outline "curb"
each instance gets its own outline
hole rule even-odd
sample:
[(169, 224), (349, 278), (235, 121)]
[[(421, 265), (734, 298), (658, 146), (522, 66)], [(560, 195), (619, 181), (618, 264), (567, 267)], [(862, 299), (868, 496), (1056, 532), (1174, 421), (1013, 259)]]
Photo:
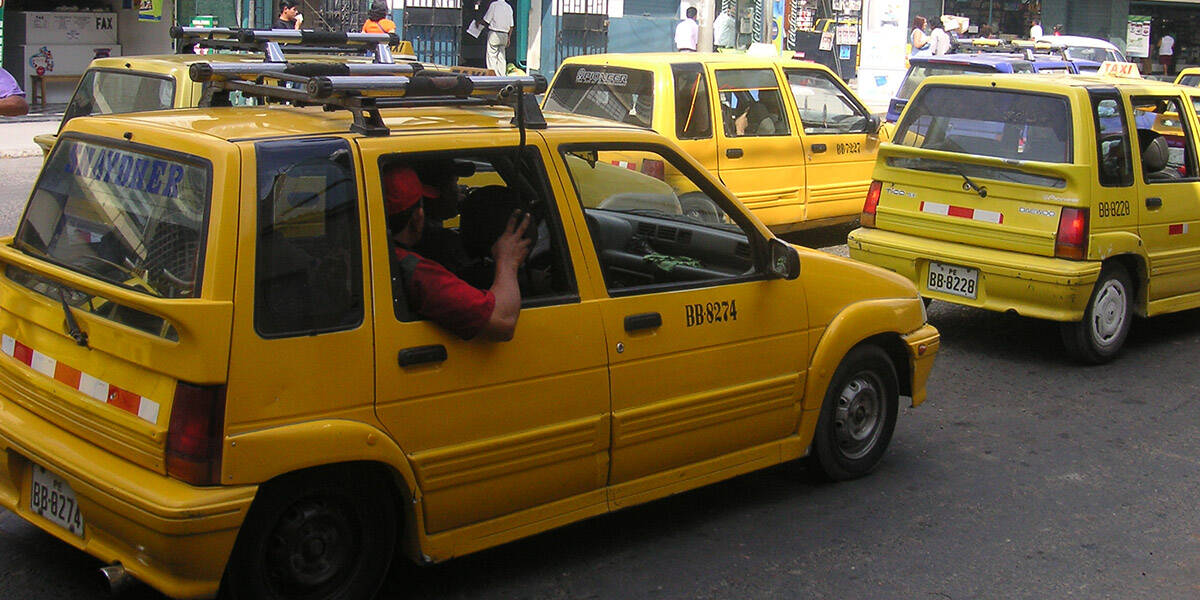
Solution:
[(23, 148), (0, 150), (0, 159), (23, 158), (42, 156), (43, 153), (40, 147), (36, 147), (32, 148)]

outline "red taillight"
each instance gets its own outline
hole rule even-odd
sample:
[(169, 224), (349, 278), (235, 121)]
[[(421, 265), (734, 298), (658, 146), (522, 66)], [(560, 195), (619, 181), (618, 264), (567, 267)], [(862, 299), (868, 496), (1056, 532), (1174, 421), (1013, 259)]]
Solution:
[(168, 475), (194, 485), (214, 485), (220, 483), (220, 469), (224, 431), (225, 386), (200, 386), (179, 382), (176, 389), (166, 441), (166, 463)]
[(1086, 209), (1074, 208), (1062, 208), (1055, 244), (1055, 257), (1080, 260), (1085, 257), (1088, 232), (1088, 214)]
[(663, 161), (654, 159), (643, 159), (641, 169), (642, 173), (656, 178), (660, 180), (664, 179), (665, 173), (665, 166)]
[(864, 227), (874, 227), (877, 208), (880, 199), (882, 186), (881, 181), (872, 181), (860, 217), (860, 225)]

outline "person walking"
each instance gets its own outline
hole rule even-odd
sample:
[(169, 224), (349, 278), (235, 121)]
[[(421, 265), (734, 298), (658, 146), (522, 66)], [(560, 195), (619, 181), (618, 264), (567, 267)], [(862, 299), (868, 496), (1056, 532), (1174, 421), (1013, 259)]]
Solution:
[(299, 13), (297, 0), (279, 0), (280, 11), (279, 16), (272, 25), (272, 29), (291, 29), (300, 30), (303, 20), (303, 15)]
[(510, 42), (510, 34), (515, 22), (513, 10), (506, 0), (493, 0), (485, 12), (483, 20), (488, 31), (486, 51), (486, 65), (495, 75), (502, 76), (507, 74), (506, 50)]
[(714, 21), (714, 37), (715, 45), (718, 49), (727, 48), (734, 48), (736, 44), (736, 21), (733, 15), (733, 8), (727, 7), (718, 14)]
[(362, 33), (393, 33), (396, 29), (396, 23), (388, 18), (389, 10), (387, 0), (373, 0), (369, 10), (367, 19), (362, 28)]
[(677, 51), (684, 52), (696, 52), (698, 44), (699, 32), (699, 26), (697, 20), (697, 9), (693, 6), (689, 6), (685, 13), (685, 17), (677, 26), (675, 32), (675, 44)]
[(13, 76), (7, 71), (0, 67), (0, 116), (19, 116), (27, 114), (28, 110), (28, 105), (25, 98), (25, 94)]
[(1159, 39), (1158, 48), (1159, 61), (1162, 66), (1165, 75), (1172, 75), (1173, 47), (1176, 41), (1170, 33), (1166, 33)]
[(1029, 32), (1030, 39), (1035, 40), (1043, 36), (1043, 30), (1041, 26), (1040, 19), (1034, 18), (1031, 25)]

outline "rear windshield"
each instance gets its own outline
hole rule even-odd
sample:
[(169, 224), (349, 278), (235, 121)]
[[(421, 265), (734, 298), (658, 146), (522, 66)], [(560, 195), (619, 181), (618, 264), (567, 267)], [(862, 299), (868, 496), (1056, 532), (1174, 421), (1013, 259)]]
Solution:
[(1179, 85), (1194, 87), (1200, 85), (1200, 74), (1195, 75), (1185, 75), (1179, 79)]
[(647, 127), (651, 127), (653, 112), (653, 73), (649, 71), (615, 67), (586, 65), (568, 65), (561, 68), (548, 95), (545, 105), (545, 110), (564, 112), (590, 116)]
[(170, 109), (174, 106), (175, 84), (173, 78), (128, 72), (118, 72), (98, 70), (89, 70), (83, 77), (64, 115), (64, 122), (73, 118), (82, 116)]
[(969, 89), (941, 86), (932, 86), (926, 88), (910, 103), (893, 139), (894, 143), (915, 147), (1007, 159), (1061, 163), (1072, 163), (1071, 114), (1066, 98), (1002, 89)]
[(1086, 60), (1098, 62), (1113, 61), (1121, 61), (1122, 59), (1113, 51), (1108, 49), (1082, 46), (1071, 46), (1068, 50), (1071, 59), (1076, 60)]
[(910, 98), (920, 83), (928, 77), (938, 75), (957, 75), (975, 73), (996, 74), (997, 70), (988, 66), (965, 64), (916, 64), (911, 67), (897, 94), (899, 98), (906, 100)]
[(37, 182), (16, 235), (15, 244), (21, 251), (93, 277), (157, 297), (170, 298), (198, 297), (200, 290), (200, 257), (204, 243), (210, 192), (211, 168), (197, 159), (156, 155), (125, 146), (118, 148), (68, 137), (58, 141)]

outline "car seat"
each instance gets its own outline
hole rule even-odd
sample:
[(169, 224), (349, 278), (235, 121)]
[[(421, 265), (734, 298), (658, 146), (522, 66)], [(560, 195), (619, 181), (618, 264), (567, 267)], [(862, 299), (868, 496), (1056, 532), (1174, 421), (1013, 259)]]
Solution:
[(1177, 180), (1181, 177), (1178, 171), (1168, 166), (1169, 154), (1169, 146), (1164, 136), (1152, 130), (1146, 129), (1138, 129), (1138, 137), (1141, 150), (1141, 158), (1144, 176), (1146, 182), (1168, 182)]

